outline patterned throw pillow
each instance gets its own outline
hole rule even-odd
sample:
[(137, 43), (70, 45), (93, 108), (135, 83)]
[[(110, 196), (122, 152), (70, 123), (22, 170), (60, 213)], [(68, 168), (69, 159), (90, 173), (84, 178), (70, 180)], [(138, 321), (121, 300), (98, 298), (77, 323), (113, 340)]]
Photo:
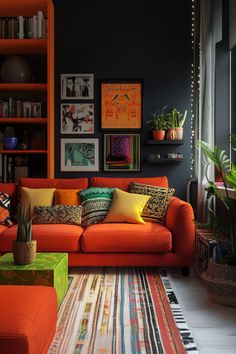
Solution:
[(34, 210), (34, 214), (33, 223), (36, 224), (67, 224), (80, 225), (81, 223), (82, 208), (81, 206), (65, 205), (56, 205), (52, 206), (36, 206)]
[(106, 216), (111, 205), (114, 189), (115, 188), (102, 188), (92, 187), (86, 190), (80, 191), (80, 196), (82, 208), (82, 226), (86, 227), (92, 224), (99, 223), (103, 222)]
[(142, 194), (151, 196), (144, 208), (141, 215), (145, 221), (164, 223), (165, 219), (166, 212), (170, 201), (170, 197), (174, 194), (175, 190), (174, 188), (167, 188), (154, 186), (146, 184), (137, 183), (131, 182), (129, 188), (130, 192), (133, 193)]
[(0, 193), (0, 224), (7, 226), (11, 226), (13, 225), (12, 221), (11, 221), (9, 216), (10, 204), (10, 197), (7, 193), (1, 192)]

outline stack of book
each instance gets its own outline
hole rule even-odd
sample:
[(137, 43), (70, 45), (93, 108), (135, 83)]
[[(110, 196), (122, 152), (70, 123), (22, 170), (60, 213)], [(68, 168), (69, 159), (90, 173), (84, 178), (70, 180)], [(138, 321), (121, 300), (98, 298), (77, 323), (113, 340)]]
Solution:
[(33, 102), (17, 100), (13, 98), (10, 97), (9, 99), (5, 100), (0, 100), (0, 118), (7, 118), (12, 117), (21, 118), (19, 117), (27, 118), (31, 117), (33, 118), (37, 118), (42, 117), (42, 103), (40, 102)]
[(3, 39), (43, 39), (47, 38), (47, 20), (44, 16), (43, 11), (39, 11), (31, 17), (20, 16), (16, 17), (0, 17), (0, 38)]

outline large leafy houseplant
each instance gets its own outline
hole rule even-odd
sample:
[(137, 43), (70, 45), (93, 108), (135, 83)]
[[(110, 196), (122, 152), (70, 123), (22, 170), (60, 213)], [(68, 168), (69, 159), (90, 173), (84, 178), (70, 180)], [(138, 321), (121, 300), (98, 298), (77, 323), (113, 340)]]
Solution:
[[(221, 213), (209, 208), (208, 211), (208, 221), (205, 223), (197, 223), (201, 228), (205, 228), (211, 231), (218, 240), (216, 252), (217, 256), (215, 260), (218, 263), (236, 266), (236, 216), (234, 202), (230, 197), (230, 187), (235, 193), (236, 189), (236, 163), (231, 164), (229, 159), (224, 150), (222, 150), (216, 146), (212, 149), (210, 148), (209, 144), (203, 141), (198, 141), (197, 144), (201, 149), (207, 160), (206, 175), (209, 185), (207, 189), (207, 198), (213, 195), (222, 206), (225, 212)], [(220, 187), (214, 181), (210, 181), (207, 174), (208, 169), (207, 167), (210, 163), (214, 164), (221, 178), (222, 183)], [(235, 133), (231, 135), (231, 141), (232, 149), (236, 151), (236, 135)]]

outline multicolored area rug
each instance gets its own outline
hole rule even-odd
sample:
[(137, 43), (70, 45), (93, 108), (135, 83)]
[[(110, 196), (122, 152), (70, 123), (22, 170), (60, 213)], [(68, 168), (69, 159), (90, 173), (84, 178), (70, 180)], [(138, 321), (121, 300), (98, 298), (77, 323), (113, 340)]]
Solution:
[(68, 292), (59, 310), (58, 324), (56, 334), (47, 354), (121, 354), (148, 353), (167, 354), (198, 353), (197, 349), (188, 326), (184, 320), (182, 312), (165, 271), (151, 268), (74, 268), (71, 274), (71, 281)]

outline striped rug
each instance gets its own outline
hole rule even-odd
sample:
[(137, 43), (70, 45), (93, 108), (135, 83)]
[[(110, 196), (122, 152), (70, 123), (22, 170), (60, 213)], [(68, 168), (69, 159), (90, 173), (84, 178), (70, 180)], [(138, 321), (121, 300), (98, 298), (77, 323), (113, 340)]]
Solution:
[(145, 353), (167, 354), (198, 353), (197, 349), (187, 324), (184, 320), (181, 310), (166, 273), (157, 269), (145, 268), (74, 268), (70, 275), (71, 281), (68, 292), (59, 310), (57, 332), (47, 354), (94, 354), (128, 354)]

